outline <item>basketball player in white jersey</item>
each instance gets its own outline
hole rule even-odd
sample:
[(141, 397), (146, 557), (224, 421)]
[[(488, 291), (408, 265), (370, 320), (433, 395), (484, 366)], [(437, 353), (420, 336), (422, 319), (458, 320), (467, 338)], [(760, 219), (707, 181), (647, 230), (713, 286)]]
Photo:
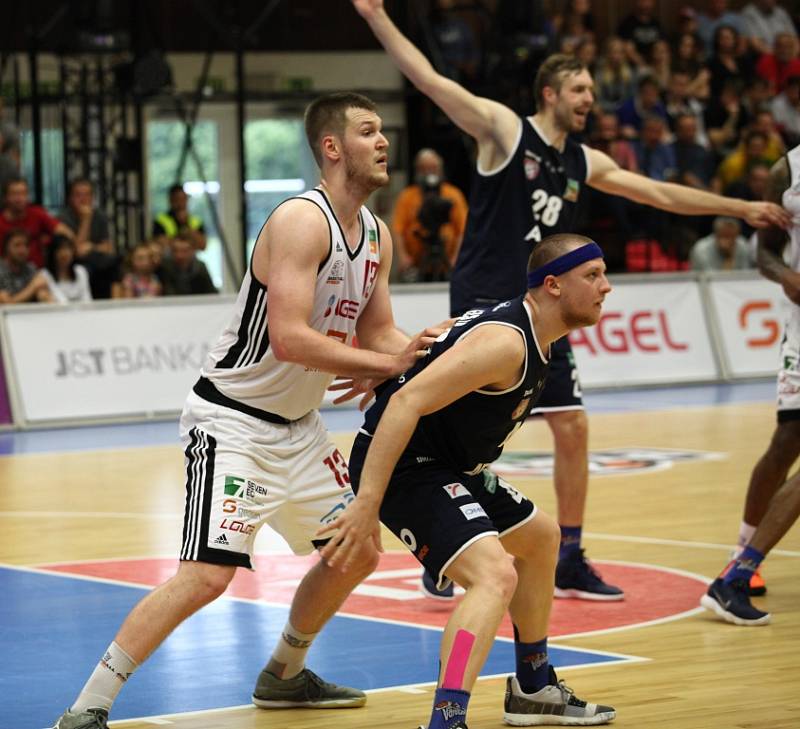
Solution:
[[(307, 137), (321, 170), (320, 186), (280, 205), (262, 227), (237, 301), (233, 319), (209, 354), (200, 377), (189, 396), (180, 423), (186, 458), (187, 494), (180, 565), (175, 576), (149, 594), (131, 612), (75, 702), (56, 724), (56, 729), (105, 729), (111, 704), (129, 676), (181, 622), (223, 593), (239, 567), (252, 568), (253, 541), (264, 522), (279, 532), (297, 554), (306, 554), (325, 544), (314, 536), (320, 527), (334, 520), (353, 498), (345, 459), (330, 441), (317, 410), (334, 375), (381, 380), (398, 375), (410, 367), (440, 332), (431, 329), (411, 341), (394, 326), (388, 291), (392, 243), (387, 227), (363, 205), (371, 192), (387, 183), (387, 143), (373, 102), (357, 94), (331, 94), (310, 104), (305, 117)], [(258, 679), (252, 701), (262, 708), (360, 706), (367, 700), (364, 692), (327, 683), (305, 668), (305, 656), (313, 639), (355, 586), (376, 567), (378, 556), (373, 543), (360, 545), (355, 568), (342, 573), (318, 561), (299, 585), (282, 638)], [(350, 346), (357, 334), (360, 348)]]
[[(758, 232), (758, 266), (763, 275), (781, 285), (789, 301), (781, 350), (781, 362), (777, 382), (777, 425), (767, 450), (753, 469), (747, 494), (737, 553), (701, 599), (701, 604), (729, 622), (740, 625), (761, 625), (770, 622), (770, 615), (750, 604), (750, 595), (766, 593), (765, 587), (758, 591), (753, 590), (753, 580), (764, 558), (800, 517), (800, 471), (786, 481), (789, 471), (800, 453), (800, 146), (796, 146), (772, 167), (766, 198), (783, 205), (792, 216), (793, 223), (788, 232), (779, 227), (770, 227)], [(784, 261), (783, 254), (787, 244), (789, 248), (788, 265)]]

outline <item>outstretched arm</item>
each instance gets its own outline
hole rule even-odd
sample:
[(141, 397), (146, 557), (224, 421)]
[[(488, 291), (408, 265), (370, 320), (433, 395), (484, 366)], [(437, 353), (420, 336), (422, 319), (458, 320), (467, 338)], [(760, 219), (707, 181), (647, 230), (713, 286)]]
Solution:
[(406, 351), (389, 354), (354, 348), (317, 331), (310, 326), (318, 267), (328, 254), (329, 232), (324, 216), (318, 208), (304, 200), (291, 200), (280, 206), (273, 214), (259, 235), (253, 259), (253, 269), (257, 278), (268, 287), (268, 322), (270, 345), (279, 360), (291, 362), (334, 374), (352, 377), (369, 377), (385, 379), (408, 369), (423, 352)]
[(598, 150), (588, 149), (591, 171), (587, 184), (606, 193), (625, 197), (635, 202), (647, 204), (674, 213), (688, 215), (722, 215), (745, 219), (753, 227), (761, 228), (770, 225), (786, 228), (792, 219), (783, 208), (771, 202), (751, 202), (725, 197), (709, 192), (672, 183), (659, 182), (622, 169), (608, 156)]
[(439, 357), (391, 397), (370, 445), (356, 498), (333, 524), (320, 530), (319, 536), (335, 532), (333, 537), (321, 552), (322, 557), (331, 565), (347, 570), (357, 545), (377, 535), (379, 510), (393, 470), (407, 445), (421, 417), (439, 410), (472, 391), (494, 385), (506, 387), (519, 378), (525, 355), (524, 342), (518, 332), (508, 327), (488, 325), (476, 330)]
[(399, 69), (418, 89), (440, 107), (457, 126), (477, 140), (480, 150), (485, 154), (484, 149), (494, 147), (501, 158), (510, 154), (518, 134), (520, 120), (511, 109), (494, 101), (474, 95), (455, 82), (437, 73), (425, 56), (403, 35), (384, 10), (383, 0), (352, 0), (356, 9), (369, 24), (375, 35)]

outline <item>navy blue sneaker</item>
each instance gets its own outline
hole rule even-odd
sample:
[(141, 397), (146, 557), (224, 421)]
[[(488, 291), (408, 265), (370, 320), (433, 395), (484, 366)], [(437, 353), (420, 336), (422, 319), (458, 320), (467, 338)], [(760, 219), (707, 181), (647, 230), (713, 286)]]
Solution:
[[(468, 728), (465, 722), (459, 721), (458, 723), (453, 725), (454, 726), (447, 728), (450, 729), (468, 729)], [(427, 727), (423, 725), (419, 725), (418, 729), (427, 729)]]
[(454, 585), (452, 581), (445, 587), (441, 590), (437, 589), (436, 584), (436, 579), (429, 574), (426, 569), (423, 573), (421, 581), (421, 590), (423, 594), (430, 598), (446, 601), (454, 600)]
[(618, 601), (624, 599), (624, 591), (618, 587), (605, 583), (586, 559), (583, 548), (572, 551), (557, 563), (554, 596), (558, 598), (572, 598), (599, 601)]
[(725, 621), (742, 626), (755, 626), (768, 624), (771, 620), (771, 615), (756, 608), (750, 603), (749, 592), (749, 586), (747, 580), (735, 580), (726, 584), (723, 579), (717, 578), (710, 585), (707, 592), (700, 600), (700, 605), (713, 612)]

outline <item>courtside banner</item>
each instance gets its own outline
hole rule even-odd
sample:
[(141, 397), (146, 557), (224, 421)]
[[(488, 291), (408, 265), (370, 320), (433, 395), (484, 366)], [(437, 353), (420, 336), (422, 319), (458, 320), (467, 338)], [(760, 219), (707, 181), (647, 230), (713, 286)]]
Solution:
[(5, 356), (16, 393), (16, 419), (20, 424), (122, 417), (143, 417), (180, 411), (210, 347), (215, 342), (231, 313), (231, 297), (192, 297), (179, 299), (116, 305), (97, 305), (63, 308), (39, 305), (3, 308)]
[(622, 386), (697, 381), (715, 379), (718, 374), (698, 284), (695, 280), (664, 280), (654, 275), (649, 283), (634, 283), (611, 277), (613, 291), (606, 297), (601, 320), (593, 327), (576, 330), (570, 336), (581, 383), (586, 386)]
[(779, 366), (779, 351), (788, 303), (780, 285), (762, 278), (750, 278), (746, 280), (715, 278), (710, 281), (710, 293), (721, 337), (722, 347), (728, 374), (734, 377), (749, 377), (763, 375), (775, 375)]

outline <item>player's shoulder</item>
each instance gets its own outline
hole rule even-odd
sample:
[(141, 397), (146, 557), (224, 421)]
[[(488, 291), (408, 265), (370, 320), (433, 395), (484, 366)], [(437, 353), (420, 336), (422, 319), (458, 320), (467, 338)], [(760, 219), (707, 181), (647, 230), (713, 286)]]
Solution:
[(329, 221), (321, 203), (310, 197), (303, 197), (299, 196), (285, 200), (272, 212), (265, 226), (268, 232), (286, 229), (290, 230), (301, 228), (310, 234), (329, 232)]

